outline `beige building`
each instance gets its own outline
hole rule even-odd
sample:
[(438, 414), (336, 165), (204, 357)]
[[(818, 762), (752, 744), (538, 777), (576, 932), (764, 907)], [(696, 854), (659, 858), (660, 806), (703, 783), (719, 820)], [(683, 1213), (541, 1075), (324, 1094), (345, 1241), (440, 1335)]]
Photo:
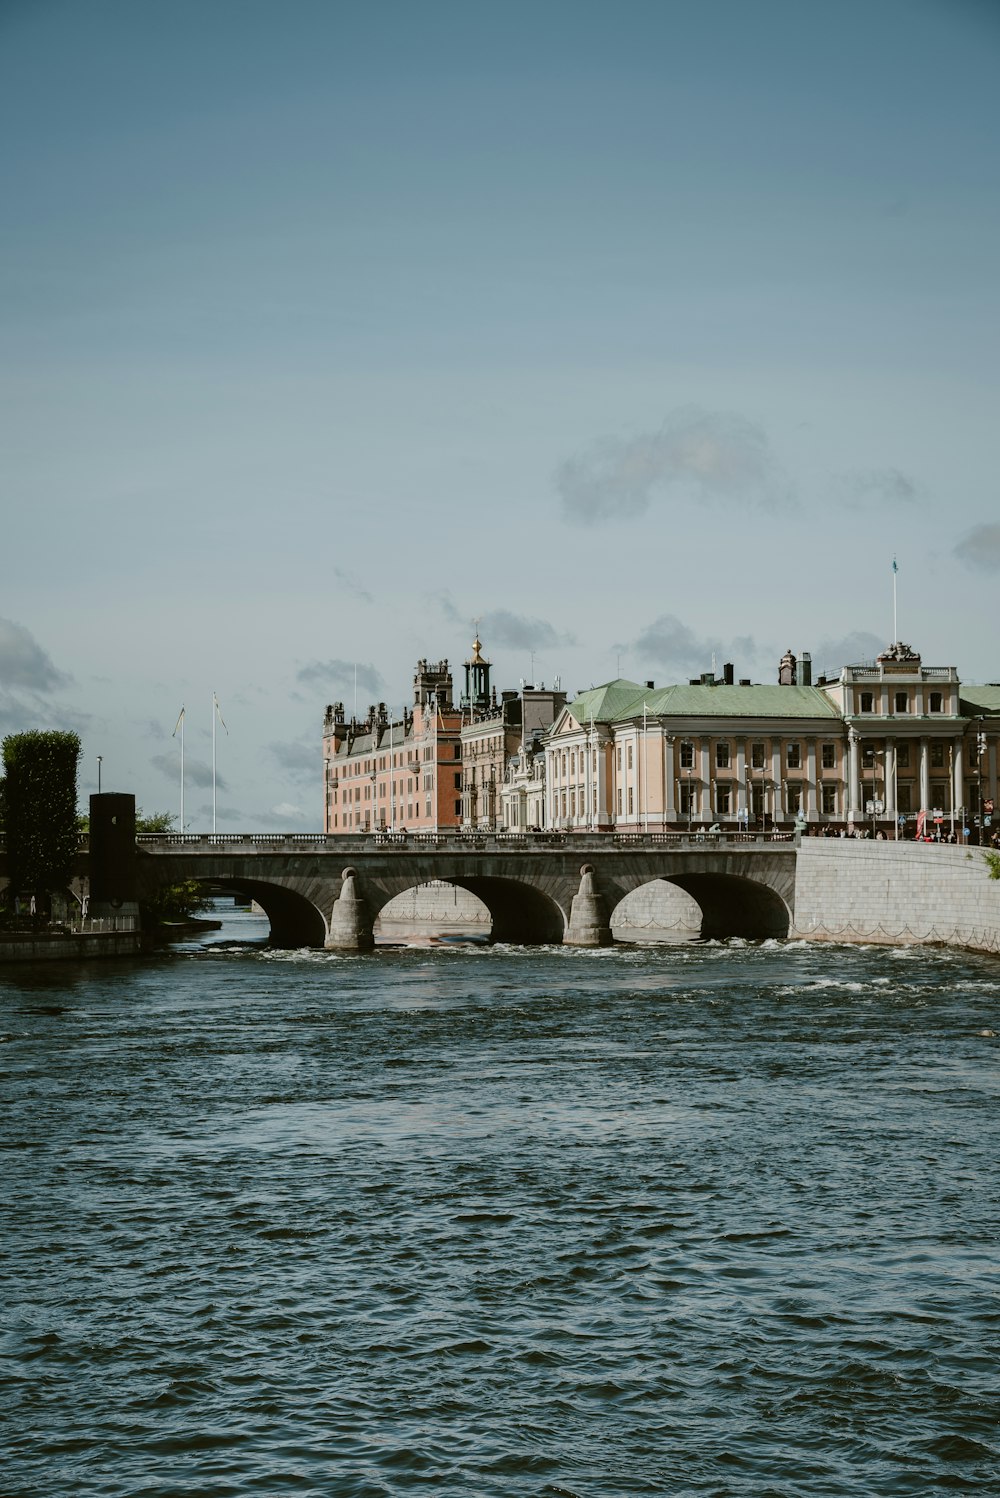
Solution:
[(620, 679), (583, 693), (560, 713), (546, 742), (547, 825), (565, 828), (652, 831), (718, 824), (723, 827), (859, 826), (891, 835), (909, 820), (912, 835), (920, 811), (928, 823), (974, 825), (980, 815), (988, 837), (997, 796), (997, 747), (1000, 736), (1000, 686), (962, 686), (954, 667), (926, 667), (910, 647), (896, 643), (870, 665), (846, 666), (836, 678), (812, 684), (809, 658), (783, 657), (777, 685), (737, 684), (728, 665), (720, 682), (711, 672), (687, 684), (660, 688)]
[[(482, 654), (481, 640), (476, 637), (471, 658), (464, 663), (465, 685), (461, 700), (462, 796), (461, 825), (472, 829), (493, 830), (508, 826), (504, 797), (510, 766), (521, 753), (523, 745), (548, 730), (556, 714), (565, 704), (566, 693), (558, 689), (522, 685), (520, 691), (503, 691), (499, 697), (490, 684), (491, 663)], [(519, 800), (507, 807), (522, 811)], [(531, 799), (534, 806), (539, 798), (536, 793)], [(538, 769), (545, 765), (543, 756)]]

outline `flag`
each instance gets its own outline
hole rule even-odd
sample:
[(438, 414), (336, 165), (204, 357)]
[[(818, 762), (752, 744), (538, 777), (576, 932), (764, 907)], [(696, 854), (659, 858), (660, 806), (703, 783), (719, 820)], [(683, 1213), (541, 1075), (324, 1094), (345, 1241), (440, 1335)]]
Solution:
[(213, 691), (213, 702), (215, 711), (218, 715), (219, 721), (228, 735), (228, 729), (222, 716), (220, 707), (215, 693)]
[(894, 554), (892, 565), (892, 570), (894, 574), (898, 572), (898, 568), (897, 561)]
[(918, 840), (923, 836), (925, 827), (927, 813), (926, 810), (920, 810), (917, 816), (916, 831), (916, 839)]
[(185, 707), (182, 706), (172, 736), (175, 738), (182, 725), (185, 717)]

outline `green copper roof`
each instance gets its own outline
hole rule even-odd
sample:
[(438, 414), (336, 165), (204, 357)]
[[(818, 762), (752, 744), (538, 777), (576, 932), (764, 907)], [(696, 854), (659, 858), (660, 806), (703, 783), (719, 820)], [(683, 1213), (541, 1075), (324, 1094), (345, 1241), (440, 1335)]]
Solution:
[(982, 714), (1000, 714), (1000, 685), (993, 684), (977, 686), (963, 685), (960, 692), (960, 710), (963, 715), (973, 717)]
[(568, 707), (576, 721), (584, 726), (592, 721), (606, 723), (617, 721), (632, 714), (636, 703), (641, 714), (643, 697), (649, 698), (654, 695), (637, 683), (620, 678), (579, 694)]
[(606, 723), (642, 716), (644, 706), (649, 716), (748, 718), (819, 718), (839, 720), (841, 715), (829, 697), (820, 689), (802, 686), (760, 685), (745, 686), (725, 685), (673, 685), (653, 691), (629, 680), (620, 679), (580, 694), (568, 707), (573, 716), (582, 726), (592, 721)]

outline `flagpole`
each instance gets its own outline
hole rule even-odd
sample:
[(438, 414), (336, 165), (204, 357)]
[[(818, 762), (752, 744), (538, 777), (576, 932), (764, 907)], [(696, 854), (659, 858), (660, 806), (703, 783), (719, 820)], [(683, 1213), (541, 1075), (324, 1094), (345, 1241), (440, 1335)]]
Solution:
[(180, 732), (180, 831), (183, 835), (185, 829), (184, 814), (184, 743), (185, 709), (183, 704), (173, 734), (174, 738)]
[(212, 698), (212, 771), (213, 793), (212, 830), (215, 835), (217, 820), (217, 786), (216, 763), (216, 716), (228, 735), (228, 729), (222, 717), (216, 694), (213, 689)]
[(893, 643), (898, 642), (897, 615), (897, 576), (898, 568), (896, 558), (894, 554), (892, 563), (893, 585)]

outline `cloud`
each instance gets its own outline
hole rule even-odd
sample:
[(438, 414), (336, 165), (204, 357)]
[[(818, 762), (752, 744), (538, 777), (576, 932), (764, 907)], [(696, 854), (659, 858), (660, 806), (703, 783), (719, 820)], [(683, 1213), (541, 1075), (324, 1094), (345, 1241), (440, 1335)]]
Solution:
[(911, 505), (920, 501), (923, 492), (917, 482), (898, 468), (885, 468), (850, 472), (838, 476), (835, 480), (835, 491), (838, 502), (845, 508), (855, 510), (869, 509), (876, 506), (889, 507)]
[(293, 831), (303, 823), (318, 823), (319, 818), (316, 814), (310, 813), (290, 802), (281, 802), (266, 812), (258, 812), (254, 819), (258, 824), (286, 831)]
[(872, 662), (885, 647), (888, 642), (869, 632), (856, 631), (843, 637), (821, 641), (812, 652), (814, 680), (818, 674), (837, 675), (844, 665)]
[(48, 655), (25, 626), (5, 618), (0, 618), (0, 683), (8, 687), (27, 688), (38, 693), (46, 693), (69, 684), (71, 679), (56, 668)]
[(560, 646), (572, 646), (576, 642), (571, 634), (561, 633), (548, 621), (502, 609), (491, 610), (473, 619), (462, 613), (447, 594), (442, 594), (435, 600), (449, 623), (467, 628), (470, 640), (477, 629), (487, 652), (496, 646), (514, 649), (539, 651)]
[[(212, 787), (213, 779), (211, 766), (203, 763), (186, 753), (184, 767), (185, 783), (200, 788)], [(154, 756), (150, 761), (151, 765), (169, 779), (179, 782), (180, 770), (180, 756), (179, 749), (174, 752), (165, 753)], [(217, 772), (215, 779), (217, 790), (227, 790), (228, 787), (223, 776)]]
[(965, 565), (984, 572), (993, 572), (1000, 571), (1000, 524), (993, 523), (976, 526), (965, 535), (955, 546), (953, 555)]
[(625, 439), (608, 437), (598, 441), (587, 453), (565, 460), (556, 471), (555, 481), (567, 518), (584, 525), (615, 518), (633, 518), (644, 513), (656, 495), (676, 489), (703, 502), (745, 501), (763, 509), (789, 503), (790, 487), (771, 451), (767, 435), (759, 426), (737, 415), (688, 407), (671, 414), (658, 431)]
[(297, 680), (309, 686), (323, 686), (331, 698), (336, 692), (347, 693), (352, 692), (356, 681), (358, 687), (377, 698), (385, 689), (385, 682), (374, 666), (337, 659), (323, 662), (312, 661), (297, 671)]
[(672, 614), (661, 614), (641, 634), (632, 649), (643, 658), (674, 669), (683, 676), (690, 676), (694, 673), (711, 670), (713, 651), (718, 657), (722, 647), (717, 640), (706, 640), (697, 635)]
[(312, 745), (275, 741), (266, 745), (268, 752), (283, 772), (293, 779), (320, 783), (322, 772), (322, 757), (319, 737)]
[(342, 569), (334, 568), (332, 576), (340, 583), (343, 590), (365, 603), (370, 604), (374, 601), (371, 594), (360, 584), (356, 577)]

